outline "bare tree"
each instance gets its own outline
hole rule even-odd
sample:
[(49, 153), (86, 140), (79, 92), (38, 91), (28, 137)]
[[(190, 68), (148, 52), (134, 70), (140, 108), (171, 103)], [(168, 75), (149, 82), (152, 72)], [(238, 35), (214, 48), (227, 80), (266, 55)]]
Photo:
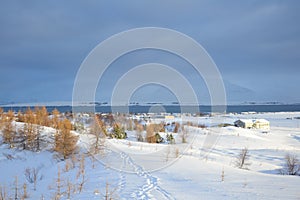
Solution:
[(27, 190), (27, 185), (25, 182), (23, 185), (23, 192), (22, 199), (25, 199), (29, 197)]
[(182, 125), (182, 129), (180, 135), (182, 142), (183, 143), (187, 143), (188, 132), (187, 128), (186, 130)]
[(67, 188), (66, 193), (67, 195), (67, 199), (71, 199), (71, 192), (74, 190), (74, 186), (69, 180), (68, 178), (67, 183)]
[(92, 149), (93, 153), (99, 153), (99, 152), (104, 145), (106, 135), (107, 135), (105, 124), (95, 115), (94, 118), (93, 122), (91, 126), (90, 133), (95, 136), (95, 140), (92, 146)]
[(77, 177), (75, 178), (79, 179), (80, 178), (78, 185), (78, 189), (79, 193), (81, 193), (84, 185), (87, 181), (87, 179), (85, 175), (85, 158), (83, 154), (81, 157), (80, 163), (79, 170), (77, 174)]
[(0, 200), (6, 200), (7, 198), (7, 194), (6, 187), (5, 186), (1, 186), (0, 184)]
[(284, 167), (281, 171), (281, 174), (291, 175), (295, 175), (299, 174), (300, 176), (300, 163), (296, 155), (287, 154), (285, 157), (285, 162)]
[(245, 148), (241, 150), (239, 154), (237, 155), (235, 163), (235, 166), (241, 169), (249, 169), (247, 168), (251, 163), (250, 164), (249, 159), (250, 157), (248, 148), (245, 147)]
[(58, 168), (56, 183), (56, 190), (54, 198), (55, 200), (59, 200), (60, 199), (62, 195), (62, 191), (61, 191), (63, 186), (62, 183), (60, 168)]

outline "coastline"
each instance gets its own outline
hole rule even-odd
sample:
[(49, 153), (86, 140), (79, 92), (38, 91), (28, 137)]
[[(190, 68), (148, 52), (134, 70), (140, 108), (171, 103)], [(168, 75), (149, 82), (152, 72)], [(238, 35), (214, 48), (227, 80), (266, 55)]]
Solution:
[[(202, 113), (207, 113), (207, 114), (211, 113), (212, 107), (207, 105), (201, 105), (197, 107), (188, 105), (189, 106), (171, 105), (140, 105), (118, 106), (114, 106), (113, 108), (109, 105), (86, 105), (82, 106), (78, 106), (74, 107), (77, 110), (84, 112), (90, 112), (94, 110), (97, 112), (101, 112), (103, 113), (108, 112), (112, 112), (112, 110), (115, 112), (125, 112), (126, 110), (132, 113), (150, 113), (148, 112), (161, 113), (163, 112), (168, 113), (181, 113), (181, 110), (189, 110), (188, 114), (189, 113), (197, 113), (193, 111), (198, 110)], [(300, 112), (300, 104), (285, 104), (283, 105), (226, 105), (226, 113), (257, 113), (280, 112)], [(28, 107), (33, 108), (37, 106), (45, 106), (49, 112), (56, 108), (61, 112), (71, 112), (74, 108), (69, 105), (44, 105), (46, 104), (31, 105), (27, 105), (10, 105), (0, 106), (4, 111), (13, 110), (16, 112), (20, 110), (26, 110)], [(225, 114), (222, 111), (221, 114)]]

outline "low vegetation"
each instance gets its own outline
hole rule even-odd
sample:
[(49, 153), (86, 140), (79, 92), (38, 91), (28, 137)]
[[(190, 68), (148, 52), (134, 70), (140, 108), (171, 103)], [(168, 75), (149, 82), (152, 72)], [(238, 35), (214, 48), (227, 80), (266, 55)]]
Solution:
[(126, 133), (124, 128), (118, 123), (114, 123), (113, 128), (113, 130), (111, 134), (109, 135), (113, 138), (119, 139), (123, 139), (127, 138), (127, 133)]
[(164, 141), (164, 139), (160, 136), (159, 132), (165, 131), (162, 129), (164, 129), (164, 125), (162, 124), (149, 124), (148, 126), (147, 124), (146, 131), (146, 141), (149, 143), (160, 143)]
[[(74, 130), (72, 124), (68, 118), (62, 116), (56, 109), (53, 110), (50, 118), (50, 115), (45, 107), (36, 107), (33, 111), (30, 107), (24, 112), (19, 111), (17, 115), (15, 116), (14, 112), (10, 110), (5, 113), (1, 111), (0, 121), (1, 127), (3, 134), (3, 143), (8, 144), (9, 148), (16, 148), (25, 150), (36, 151), (40, 151), (43, 147), (45, 148), (53, 143), (55, 151), (62, 155), (64, 159), (75, 152), (78, 138), (70, 131)], [(45, 126), (46, 128), (47, 126), (56, 129), (54, 140), (49, 136), (42, 134)], [(15, 122), (21, 122), (21, 124), (17, 127)]]
[(236, 157), (235, 163), (234, 163), (236, 167), (237, 167), (241, 169), (248, 169), (248, 167), (252, 164), (249, 161), (250, 157), (248, 148), (244, 147), (246, 148), (242, 149)]
[(285, 162), (282, 170), (280, 170), (280, 173), (284, 175), (300, 175), (300, 162), (297, 156), (293, 154), (287, 154), (284, 159)]

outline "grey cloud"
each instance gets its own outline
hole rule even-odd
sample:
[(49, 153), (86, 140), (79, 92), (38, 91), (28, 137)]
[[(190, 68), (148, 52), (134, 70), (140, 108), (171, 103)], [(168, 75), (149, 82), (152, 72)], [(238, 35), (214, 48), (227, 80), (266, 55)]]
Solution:
[[(4, 76), (0, 80), (0, 101), (29, 101), (33, 93), (36, 100), (45, 99), (50, 101), (71, 100), (72, 85), (78, 68), (85, 57), (97, 44), (113, 34), (132, 28), (147, 26), (157, 26), (171, 28), (182, 32), (190, 36), (203, 45), (219, 67), (224, 79), (242, 88), (247, 88), (266, 95), (266, 99), (286, 99), (281, 96), (286, 96), (295, 101), (300, 101), (300, 96), (293, 91), (300, 80), (295, 74), (299, 74), (300, 50), (300, 28), (298, 24), (300, 17), (300, 2), (296, 1), (228, 1), (90, 1), (16, 1), (3, 1), (0, 10), (0, 73)], [(191, 82), (196, 85), (199, 77), (193, 75), (192, 69), (183, 72)], [(172, 57), (155, 57), (160, 62), (166, 62), (172, 64)], [(117, 66), (112, 69), (111, 74), (121, 75), (124, 70)], [(277, 90), (273, 87), (275, 79), (281, 79), (280, 85)], [(141, 63), (150, 60), (141, 55), (138, 59)], [(130, 64), (135, 58), (129, 57), (123, 65)], [(240, 96), (231, 89), (227, 90), (233, 96)], [(60, 83), (60, 95), (54, 95)], [(109, 78), (107, 84), (113, 84), (114, 81)], [(44, 88), (48, 89), (46, 95), (42, 92)], [(45, 84), (35, 85), (36, 82), (45, 82)], [(15, 74), (22, 74), (17, 80)], [(14, 80), (12, 84), (6, 84), (10, 80)], [(235, 88), (231, 84), (228, 88)], [(108, 90), (105, 94), (109, 94)]]

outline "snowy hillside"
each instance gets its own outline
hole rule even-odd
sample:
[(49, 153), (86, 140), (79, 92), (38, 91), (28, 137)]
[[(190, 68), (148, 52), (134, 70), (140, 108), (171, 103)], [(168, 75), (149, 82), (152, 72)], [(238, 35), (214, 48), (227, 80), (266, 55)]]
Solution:
[[(211, 117), (188, 117), (184, 119), (210, 126), (206, 128), (189, 127), (188, 143), (186, 145), (180, 142), (179, 135), (174, 134), (176, 144), (151, 144), (143, 142), (136, 142), (135, 131), (127, 131), (128, 138), (124, 140), (112, 139), (106, 139), (100, 152), (94, 155), (89, 152), (89, 145), (94, 138), (90, 135), (85, 133), (79, 134), (78, 144), (80, 148), (77, 154), (65, 160), (60, 159), (50, 146), (38, 152), (34, 152), (22, 150), (9, 149), (7, 144), (1, 144), (0, 149), (0, 200), (2, 195), (6, 194), (6, 199), (15, 198), (17, 187), (18, 199), (24, 198), (24, 184), (26, 185), (27, 199), (56, 199), (58, 192), (60, 199), (193, 199), (300, 199), (299, 185), (300, 181), (300, 176), (292, 176), (279, 174), (284, 170), (285, 158), (286, 154), (296, 155), (300, 160), (300, 118), (300, 113), (294, 113), (269, 113), (236, 115), (230, 114)], [(214, 126), (223, 123), (233, 124), (236, 119), (263, 118), (269, 120), (271, 124), (271, 129), (267, 134), (255, 129), (244, 129), (231, 126), (222, 127)], [(236, 167), (237, 157), (243, 148), (248, 148), (249, 158), (246, 169)], [(54, 129), (45, 127), (42, 132), (49, 137), (55, 133)], [(207, 148), (207, 140), (212, 135), (216, 136), (211, 145)], [(36, 184), (28, 177), (28, 173), (36, 176)]]

